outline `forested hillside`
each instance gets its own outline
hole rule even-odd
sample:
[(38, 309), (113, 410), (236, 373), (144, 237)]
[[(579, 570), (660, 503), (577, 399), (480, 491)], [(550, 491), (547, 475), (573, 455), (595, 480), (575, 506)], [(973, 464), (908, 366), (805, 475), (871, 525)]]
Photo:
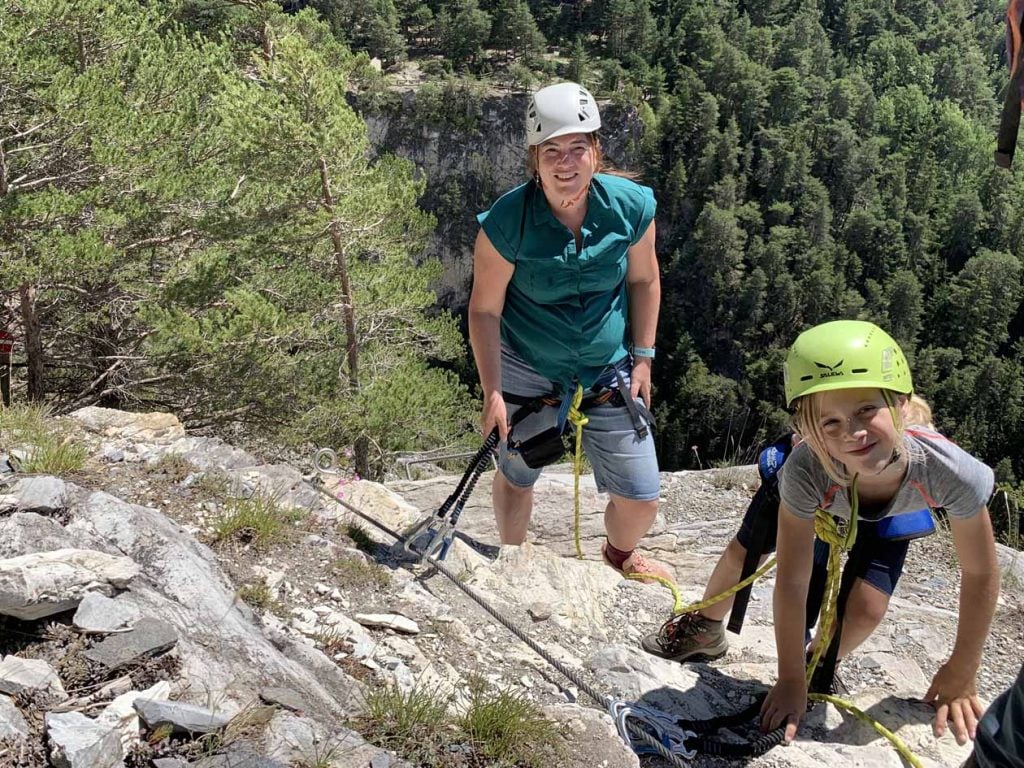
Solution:
[[(472, 376), (453, 320), (435, 307), (429, 284), (439, 267), (421, 248), (435, 221), (416, 210), (426, 182), (406, 163), (389, 157), (368, 161), (365, 126), (344, 100), (369, 113), (396, 102), (392, 87), (412, 69), (427, 80), (414, 122), (472, 132), (482, 92), (520, 91), (557, 78), (574, 78), (636, 114), (643, 125), (640, 171), (658, 194), (664, 298), (656, 375), (662, 465), (668, 469), (749, 458), (751, 445), (782, 427), (780, 364), (785, 346), (807, 325), (837, 317), (864, 317), (888, 327), (911, 354), (918, 390), (934, 404), (940, 428), (996, 466), (1004, 483), (1024, 478), (1024, 180), (992, 164), (996, 123), (1006, 81), (1002, 0), (967, 2), (624, 0), (554, 3), (543, 0), (312, 0), (287, 6), (172, 0), (154, 3), (2, 0), (0, 80), (3, 120), (0, 130), (0, 279), (10, 326), (28, 343), (16, 352), (15, 394), (51, 399), (63, 408), (90, 403), (173, 407), (194, 424), (242, 421), (281, 436), (355, 446), (360, 467), (378, 470), (396, 450), (432, 447), (470, 434)], [(458, 218), (460, 194), (445, 204), (444, 218)], [(476, 206), (461, 212), (470, 231)]]
[[(419, 57), (421, 70), (458, 72), (462, 94), (473, 91), (473, 77), (517, 89), (556, 77), (577, 78), (604, 97), (632, 105), (645, 123), (643, 174), (657, 189), (665, 295), (656, 374), (662, 411), (662, 465), (672, 468), (742, 458), (756, 441), (782, 427), (780, 364), (786, 345), (806, 326), (840, 316), (872, 319), (891, 329), (911, 354), (919, 391), (933, 402), (941, 427), (1000, 467), (1001, 479), (1014, 482), (1024, 468), (1023, 286), (1024, 182), (991, 162), (1005, 79), (1004, 3), (858, 2), (708, 2), (704, 0), (605, 0), (589, 3), (470, 2), (394, 5), (394, 28), (406, 48), (386, 50), (369, 37), (349, 32), (351, 42), (395, 65), (404, 54)], [(341, 0), (314, 0), (327, 17), (348, 19), (337, 31), (366, 29), (362, 5)], [(466, 113), (466, 98), (449, 101), (452, 112)]]

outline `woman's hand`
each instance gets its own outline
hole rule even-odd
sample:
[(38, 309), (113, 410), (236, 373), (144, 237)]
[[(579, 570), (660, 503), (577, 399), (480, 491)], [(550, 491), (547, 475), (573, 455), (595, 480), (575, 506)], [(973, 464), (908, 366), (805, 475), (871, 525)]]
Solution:
[(803, 676), (793, 679), (780, 679), (768, 694), (761, 708), (761, 731), (767, 733), (785, 724), (784, 742), (788, 744), (794, 739), (800, 722), (807, 708), (807, 683)]
[(651, 358), (636, 357), (633, 361), (630, 383), (631, 397), (634, 399), (639, 396), (649, 411), (651, 408), (651, 371), (652, 365)]
[(951, 723), (954, 736), (958, 744), (962, 745), (975, 738), (977, 723), (984, 710), (976, 694), (975, 671), (957, 664), (952, 659), (939, 667), (923, 700), (937, 708), (933, 728), (936, 737), (940, 737), (944, 734), (947, 720)]
[(506, 406), (500, 392), (492, 392), (485, 396), (481, 420), (481, 433), (485, 439), (493, 429), (497, 428), (500, 441), (507, 441), (508, 429), (508, 420)]

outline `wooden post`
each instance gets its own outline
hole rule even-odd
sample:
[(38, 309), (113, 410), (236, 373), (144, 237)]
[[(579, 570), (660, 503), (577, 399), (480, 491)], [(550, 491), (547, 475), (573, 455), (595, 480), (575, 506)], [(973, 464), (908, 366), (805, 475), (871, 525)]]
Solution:
[(10, 406), (10, 388), (11, 354), (13, 349), (14, 337), (6, 331), (0, 330), (0, 401), (4, 407)]

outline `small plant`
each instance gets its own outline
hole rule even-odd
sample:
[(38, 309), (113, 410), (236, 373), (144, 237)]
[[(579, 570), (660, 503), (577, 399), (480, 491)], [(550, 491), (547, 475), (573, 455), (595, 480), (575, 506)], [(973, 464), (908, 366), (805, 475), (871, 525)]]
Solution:
[(724, 467), (718, 468), (711, 473), (710, 478), (712, 485), (716, 488), (722, 490), (739, 490), (752, 487), (755, 483), (755, 478), (747, 467), (735, 466)]
[(558, 726), (543, 716), (537, 707), (520, 694), (507, 691), (495, 691), (481, 677), (470, 678), (468, 698), (463, 716), (454, 717), (448, 713), (449, 697), (445, 696), (435, 687), (415, 687), (406, 693), (393, 686), (372, 689), (366, 696), (366, 711), (356, 724), (367, 740), (383, 748), (391, 749), (413, 764), (445, 768), (459, 766), (515, 766), (519, 768), (545, 768), (560, 764), (561, 737)]
[(240, 599), (251, 607), (260, 610), (273, 610), (277, 601), (268, 585), (263, 582), (255, 584), (247, 584), (240, 587), (237, 594)]
[(522, 693), (505, 690), (496, 691), (479, 676), (469, 679), (469, 704), (459, 723), (478, 752), (488, 760), (487, 764), (512, 764), (526, 768), (540, 768), (556, 764), (560, 738), (558, 726), (543, 715), (536, 705), (526, 699)]
[(391, 578), (386, 569), (375, 563), (370, 563), (357, 556), (349, 556), (336, 559), (330, 564), (329, 569), (339, 585), (351, 587), (360, 586), (374, 588), (383, 588), (391, 584)]
[(0, 449), (10, 452), (17, 450), (24, 454), (17, 467), (21, 471), (32, 474), (49, 474), (60, 475), (79, 470), (83, 467), (88, 456), (86, 449), (74, 442), (72, 438), (52, 415), (47, 407), (39, 405), (18, 405), (0, 408)]
[(256, 494), (249, 498), (243, 499), (233, 498), (226, 503), (224, 513), (215, 525), (211, 534), (211, 539), (214, 544), (230, 540), (235, 540), (259, 550), (264, 550), (285, 539), (294, 524), (305, 517), (301, 511), (282, 507), (274, 497), (261, 494)]
[(447, 711), (448, 697), (441, 695), (437, 688), (416, 686), (407, 693), (392, 685), (371, 688), (366, 697), (366, 712), (358, 721), (358, 730), (370, 742), (382, 748), (392, 750), (413, 764), (437, 765), (437, 758), (452, 740), (451, 720)]
[(53, 417), (48, 407), (37, 404), (20, 404), (7, 407), (0, 407), (0, 434), (4, 439), (0, 443), (0, 447), (9, 447), (8, 438), (17, 438), (18, 436), (33, 435), (41, 432), (48, 431), (50, 422)]
[(334, 628), (327, 628), (318, 632), (313, 638), (317, 646), (322, 650), (325, 655), (332, 656), (339, 653), (347, 653), (351, 650), (352, 646), (343, 633)]
[(62, 437), (55, 434), (50, 434), (41, 439), (37, 439), (20, 467), (22, 471), (32, 474), (44, 474), (61, 475), (80, 470), (85, 464), (88, 454), (84, 447), (73, 442), (69, 436)]
[(147, 468), (150, 474), (157, 474), (166, 475), (168, 480), (173, 483), (184, 481), (190, 475), (199, 471), (198, 467), (189, 460), (178, 454), (167, 453), (161, 456)]
[(221, 471), (210, 471), (201, 473), (193, 487), (201, 494), (207, 498), (219, 500), (227, 498), (231, 487), (231, 478)]

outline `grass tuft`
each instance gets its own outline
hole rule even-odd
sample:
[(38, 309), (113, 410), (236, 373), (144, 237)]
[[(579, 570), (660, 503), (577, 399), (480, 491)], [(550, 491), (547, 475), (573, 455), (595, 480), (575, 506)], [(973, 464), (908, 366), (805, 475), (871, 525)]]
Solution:
[(455, 768), (463, 766), (503, 766), (509, 768), (546, 768), (560, 763), (560, 727), (543, 716), (539, 709), (522, 695), (507, 691), (496, 691), (480, 678), (472, 678), (469, 687), (469, 695), (464, 713), (456, 718), (447, 711), (451, 698), (443, 695), (436, 687), (415, 687), (406, 693), (392, 685), (371, 689), (366, 698), (366, 711), (356, 724), (367, 740), (380, 747), (394, 751), (412, 764), (437, 768)]
[(183, 481), (190, 475), (199, 472), (199, 468), (192, 462), (178, 454), (165, 453), (154, 462), (147, 466), (147, 471), (151, 474), (165, 475), (169, 482), (176, 483)]
[(72, 437), (53, 416), (47, 407), (34, 404), (0, 407), (0, 449), (9, 453), (20, 452), (25, 457), (18, 461), (16, 468), (25, 473), (61, 475), (82, 469), (88, 456), (87, 449), (73, 441)]
[(282, 507), (274, 497), (262, 494), (255, 494), (248, 498), (233, 498), (226, 501), (224, 513), (213, 527), (211, 534), (212, 543), (217, 544), (229, 541), (236, 541), (262, 551), (285, 540), (292, 531), (295, 523), (303, 519), (306, 515), (302, 511)]
[(480, 677), (470, 679), (469, 692), (469, 705), (459, 724), (469, 737), (477, 752), (487, 759), (489, 763), (508, 764), (530, 768), (539, 768), (554, 764), (560, 736), (558, 726), (543, 715), (536, 705), (526, 699), (523, 693), (506, 690), (495, 690)]
[(357, 556), (339, 557), (330, 564), (329, 569), (339, 586), (348, 587), (369, 587), (373, 589), (380, 589), (388, 586), (391, 582), (391, 577), (387, 569), (375, 563), (368, 562)]
[(447, 709), (449, 698), (442, 695), (438, 689), (429, 687), (415, 687), (406, 693), (392, 684), (371, 689), (366, 695), (366, 712), (361, 721), (360, 732), (371, 742), (382, 748), (393, 750), (413, 764), (439, 765), (434, 757), (444, 751), (445, 746), (451, 739)]

